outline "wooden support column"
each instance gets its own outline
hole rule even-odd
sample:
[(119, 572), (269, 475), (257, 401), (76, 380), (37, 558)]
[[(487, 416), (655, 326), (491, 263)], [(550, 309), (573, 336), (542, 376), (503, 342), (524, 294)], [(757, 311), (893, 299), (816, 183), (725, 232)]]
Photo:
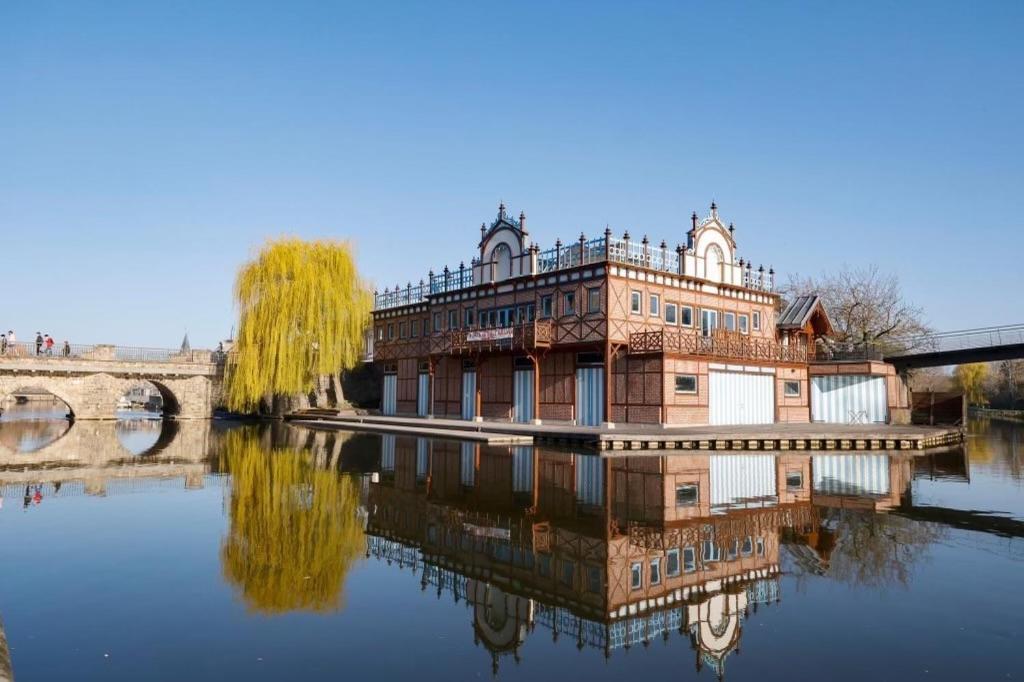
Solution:
[(481, 357), (478, 357), (476, 363), (475, 394), (475, 412), (474, 421), (480, 422), (483, 421), (482, 410), (482, 388), (481, 390), (483, 376), (482, 375), (482, 370), (483, 362)]
[(429, 401), (428, 405), (427, 418), (434, 418), (435, 383), (435, 356), (428, 356), (429, 395)]
[(606, 337), (605, 352), (604, 403), (604, 425), (610, 428), (614, 428), (614, 424), (611, 419), (612, 393), (613, 362), (616, 354), (613, 350), (610, 342)]
[(540, 367), (539, 358), (534, 354), (529, 355), (534, 367), (533, 388), (533, 403), (532, 407), (533, 413), (533, 418), (532, 423), (539, 426), (542, 422), (540, 415)]

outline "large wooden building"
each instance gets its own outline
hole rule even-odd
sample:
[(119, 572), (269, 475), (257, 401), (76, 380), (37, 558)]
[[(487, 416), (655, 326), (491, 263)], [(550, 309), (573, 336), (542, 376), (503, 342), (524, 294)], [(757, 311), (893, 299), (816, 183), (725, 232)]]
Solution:
[[(595, 239), (585, 237), (544, 250), (531, 242), (524, 213), (514, 219), (501, 204), (495, 221), (481, 225), (477, 252), (468, 265), (429, 274), (427, 280), (375, 294), (372, 358), (383, 367), (382, 414), (508, 420), (529, 423), (557, 421), (580, 425), (649, 424), (761, 424), (811, 421), (812, 388), (854, 395), (863, 386), (834, 378), (811, 381), (815, 339), (832, 331), (826, 314), (817, 298), (795, 300), (784, 311), (774, 290), (775, 273), (738, 256), (734, 227), (723, 222), (714, 203), (703, 221), (694, 212), (683, 243), (674, 246), (631, 236), (613, 237), (609, 229)], [(871, 421), (888, 421), (902, 400), (896, 376), (884, 366), (863, 365), (853, 370), (834, 365), (815, 369), (820, 377), (854, 373), (883, 378), (879, 395), (877, 382), (869, 381), (872, 400), (881, 396), (883, 408)], [(844, 401), (822, 401), (843, 413)]]

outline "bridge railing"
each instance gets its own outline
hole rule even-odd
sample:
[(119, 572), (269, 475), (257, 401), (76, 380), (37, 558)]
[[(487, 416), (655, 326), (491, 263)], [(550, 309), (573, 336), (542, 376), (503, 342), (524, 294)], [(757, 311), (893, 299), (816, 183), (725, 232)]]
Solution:
[(989, 327), (932, 334), (908, 340), (907, 347), (915, 350), (907, 350), (907, 354), (914, 352), (940, 352), (977, 349), (1024, 344), (1024, 324), (1016, 324), (996, 327)]
[(37, 347), (34, 341), (0, 345), (0, 359), (27, 359), (60, 361), (75, 360), (123, 362), (194, 363), (223, 363), (227, 355), (221, 351), (168, 349), (102, 344), (65, 344), (61, 342), (55, 343), (49, 350), (45, 345)]

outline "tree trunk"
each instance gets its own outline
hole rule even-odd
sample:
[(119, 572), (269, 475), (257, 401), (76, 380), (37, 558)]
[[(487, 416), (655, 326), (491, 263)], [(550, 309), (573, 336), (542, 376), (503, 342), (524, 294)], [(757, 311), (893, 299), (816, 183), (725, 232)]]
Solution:
[(328, 406), (328, 400), (327, 389), (328, 381), (326, 375), (318, 375), (316, 380), (315, 389), (315, 395), (316, 407), (322, 408)]
[(335, 397), (335, 404), (339, 411), (344, 410), (350, 410), (351, 406), (344, 398), (343, 388), (339, 372), (331, 374), (331, 380)]

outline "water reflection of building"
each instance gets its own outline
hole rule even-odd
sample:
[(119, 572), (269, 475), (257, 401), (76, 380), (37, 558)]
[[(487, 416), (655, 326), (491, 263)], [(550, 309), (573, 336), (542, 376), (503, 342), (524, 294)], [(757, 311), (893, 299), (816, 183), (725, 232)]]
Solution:
[(884, 507), (898, 501), (910, 470), (895, 459), (855, 459), (850, 455), (820, 460), (810, 455), (730, 455), (690, 454), (667, 457), (608, 458), (524, 447), (500, 448), (388, 436), (382, 438), (381, 477), (369, 493), (370, 553), (419, 569), (422, 583), (473, 606), (475, 636), (493, 652), (495, 663), (505, 652), (515, 656), (522, 641), (540, 625), (557, 637), (572, 637), (578, 646), (601, 648), (605, 654), (676, 633), (688, 637), (696, 650), (696, 664), (722, 671), (726, 657), (738, 646), (743, 623), (753, 610), (779, 600), (780, 542), (805, 543), (812, 554), (828, 551), (813, 498), (820, 494), (829, 505), (852, 504), (855, 499)]

